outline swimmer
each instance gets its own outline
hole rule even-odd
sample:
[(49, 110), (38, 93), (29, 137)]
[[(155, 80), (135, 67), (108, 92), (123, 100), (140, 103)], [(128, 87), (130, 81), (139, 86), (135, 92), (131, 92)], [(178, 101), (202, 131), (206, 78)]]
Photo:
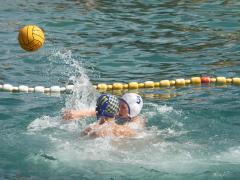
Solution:
[(118, 124), (123, 124), (130, 127), (134, 129), (143, 129), (145, 125), (145, 122), (142, 117), (139, 117), (139, 115), (143, 106), (143, 101), (140, 95), (139, 95), (135, 93), (125, 93), (120, 99), (119, 108), (119, 112), (117, 117), (116, 120)]
[(115, 96), (107, 94), (103, 94), (98, 98), (96, 106), (96, 114), (98, 122), (94, 123), (87, 128), (83, 131), (82, 136), (86, 136), (87, 135), (93, 138), (110, 136), (113, 137), (122, 137), (120, 138), (128, 137), (132, 137), (136, 135), (136, 133), (130, 128), (120, 125), (116, 124), (114, 119), (118, 113), (119, 107), (119, 101)]
[[(119, 109), (119, 113), (116, 117), (116, 123), (119, 124), (128, 126), (134, 129), (140, 129), (144, 128), (145, 124), (145, 123), (142, 117), (139, 117), (139, 115), (143, 106), (143, 101), (140, 95), (139, 95), (135, 93), (125, 93), (120, 99)], [(66, 120), (77, 119), (81, 118), (86, 117), (96, 116), (96, 111), (94, 110), (66, 110), (64, 113), (63, 118)]]

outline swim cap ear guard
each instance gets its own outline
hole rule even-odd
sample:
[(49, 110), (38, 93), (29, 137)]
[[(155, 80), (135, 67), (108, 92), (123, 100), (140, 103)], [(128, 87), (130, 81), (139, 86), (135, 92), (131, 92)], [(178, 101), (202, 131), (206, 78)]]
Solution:
[(108, 117), (112, 118), (115, 117), (119, 110), (119, 102), (118, 98), (112, 95), (106, 94), (102, 94), (97, 100), (96, 108), (96, 112), (97, 118), (98, 119), (101, 117)]
[(129, 111), (129, 117), (132, 118), (138, 115), (140, 112), (143, 106), (143, 101), (140, 95), (139, 95), (135, 93), (127, 93), (125, 94), (119, 99), (122, 100), (128, 105)]

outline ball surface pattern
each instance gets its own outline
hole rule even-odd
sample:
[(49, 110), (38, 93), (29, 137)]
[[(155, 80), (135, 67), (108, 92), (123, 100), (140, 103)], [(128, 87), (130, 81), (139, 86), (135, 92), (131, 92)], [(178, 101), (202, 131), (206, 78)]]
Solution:
[(45, 38), (44, 33), (42, 29), (35, 25), (29, 25), (25, 26), (19, 30), (18, 40), (20, 45), (24, 50), (29, 51), (35, 51), (42, 47), (44, 43)]

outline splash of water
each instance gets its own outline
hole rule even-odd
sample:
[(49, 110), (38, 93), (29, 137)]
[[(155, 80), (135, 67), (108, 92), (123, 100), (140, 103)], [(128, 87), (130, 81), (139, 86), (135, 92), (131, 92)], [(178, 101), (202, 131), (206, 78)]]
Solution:
[[(66, 96), (65, 101), (65, 107), (62, 111), (65, 109), (93, 109), (95, 108), (97, 93), (95, 89), (92, 85), (87, 75), (88, 71), (84, 67), (84, 63), (79, 59), (74, 58), (70, 50), (53, 50), (49, 59), (50, 63), (49, 70), (48, 74), (55, 73), (60, 73), (60, 76), (64, 76), (68, 77), (68, 83), (74, 84), (73, 93)], [(72, 130), (77, 128), (86, 126), (85, 120), (80, 123), (63, 123), (60, 116), (53, 117), (47, 116), (43, 116), (36, 119), (31, 123), (29, 124), (28, 129), (29, 132), (35, 132), (50, 128), (70, 129)]]
[(69, 50), (62, 51), (58, 50), (55, 50), (49, 58), (50, 62), (54, 64), (61, 62), (62, 64), (60, 71), (61, 75), (68, 77), (68, 83), (73, 84), (74, 86), (73, 90), (73, 94), (69, 95), (66, 99), (66, 109), (84, 109), (95, 108), (96, 98), (98, 94), (94, 87), (93, 87), (87, 74), (88, 73), (94, 73), (94, 71), (88, 70), (85, 69), (84, 66), (86, 62), (82, 62), (81, 59), (77, 59), (73, 57), (72, 52)]

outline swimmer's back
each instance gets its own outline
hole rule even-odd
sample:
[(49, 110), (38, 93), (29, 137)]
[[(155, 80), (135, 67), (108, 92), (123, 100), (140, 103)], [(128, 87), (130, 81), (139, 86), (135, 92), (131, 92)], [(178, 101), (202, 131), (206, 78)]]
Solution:
[(136, 132), (130, 128), (125, 126), (119, 125), (113, 122), (109, 123), (107, 123), (101, 126), (100, 128), (92, 130), (89, 134), (89, 136), (93, 138), (102, 137), (119, 137), (121, 138), (132, 137), (136, 135)]

